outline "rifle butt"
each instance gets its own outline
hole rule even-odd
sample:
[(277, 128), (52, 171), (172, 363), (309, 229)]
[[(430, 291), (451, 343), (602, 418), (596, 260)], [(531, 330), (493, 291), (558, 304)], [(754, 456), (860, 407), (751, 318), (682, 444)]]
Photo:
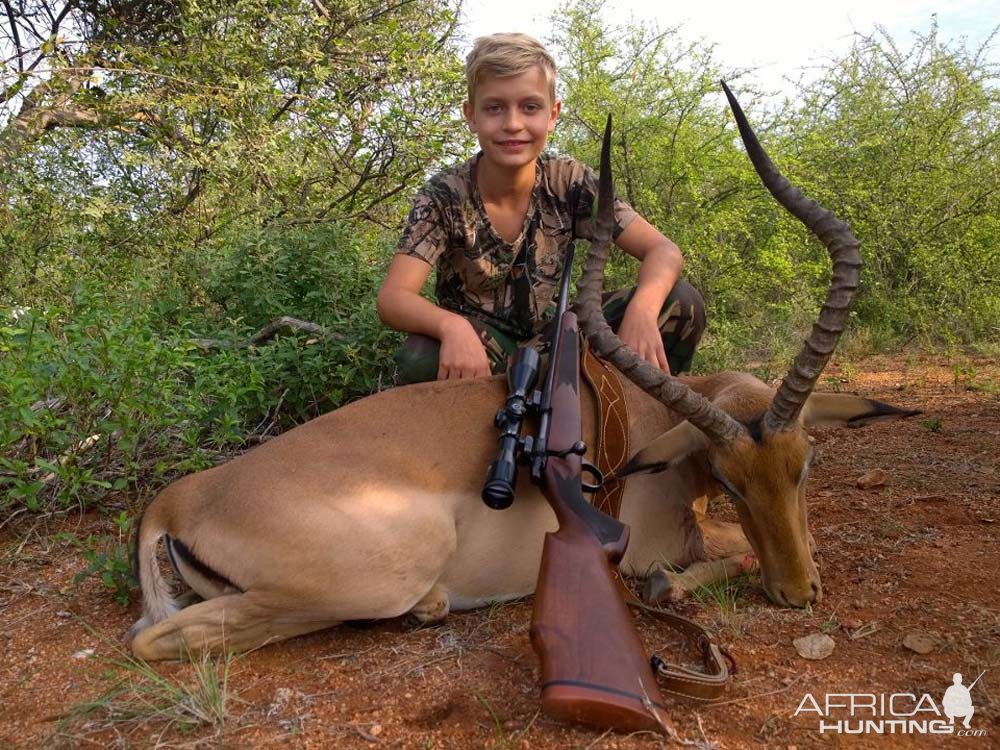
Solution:
[(605, 550), (585, 525), (563, 523), (558, 531), (546, 534), (532, 620), (531, 640), (542, 666), (541, 710), (550, 718), (628, 732), (646, 730), (668, 733), (673, 732), (655, 677), (637, 633), (630, 613), (620, 594)]

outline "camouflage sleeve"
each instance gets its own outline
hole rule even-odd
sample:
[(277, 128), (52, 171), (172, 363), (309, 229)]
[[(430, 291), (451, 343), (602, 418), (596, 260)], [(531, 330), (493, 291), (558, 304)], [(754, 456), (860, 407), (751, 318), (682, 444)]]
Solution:
[[(597, 207), (597, 175), (589, 166), (583, 165), (583, 173), (579, 184), (575, 186), (577, 195), (575, 224), (577, 238), (591, 240), (593, 233)], [(615, 219), (615, 226), (613, 230), (613, 239), (617, 239), (621, 233), (638, 215), (634, 209), (627, 203), (616, 197), (614, 205)]]
[(426, 184), (414, 197), (405, 228), (394, 252), (419, 258), (434, 266), (447, 247), (448, 234), (443, 213)]

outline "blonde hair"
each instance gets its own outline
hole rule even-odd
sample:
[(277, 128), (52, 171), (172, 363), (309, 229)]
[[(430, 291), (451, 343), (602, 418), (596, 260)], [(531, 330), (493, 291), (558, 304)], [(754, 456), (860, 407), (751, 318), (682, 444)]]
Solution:
[(467, 56), (465, 68), (469, 102), (474, 102), (476, 86), (486, 74), (500, 78), (515, 76), (535, 68), (541, 69), (546, 78), (551, 102), (555, 102), (556, 65), (554, 59), (539, 41), (532, 36), (522, 33), (499, 33), (475, 39), (473, 48)]

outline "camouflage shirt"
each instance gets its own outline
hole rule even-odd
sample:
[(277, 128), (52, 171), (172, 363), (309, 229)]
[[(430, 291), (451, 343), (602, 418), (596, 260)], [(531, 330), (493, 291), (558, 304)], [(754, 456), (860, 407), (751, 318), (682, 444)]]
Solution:
[[(436, 295), (440, 307), (468, 317), (472, 317), (520, 339), (529, 338), (540, 330), (558, 287), (566, 249), (571, 239), (591, 239), (597, 189), (595, 171), (573, 158), (544, 154), (537, 160), (536, 179), (522, 231), (512, 244), (505, 241), (492, 227), (477, 187), (476, 169), (481, 153), (466, 162), (435, 175), (417, 193), (396, 252), (416, 257), (437, 266)], [(628, 204), (616, 199), (614, 238), (638, 215)]]

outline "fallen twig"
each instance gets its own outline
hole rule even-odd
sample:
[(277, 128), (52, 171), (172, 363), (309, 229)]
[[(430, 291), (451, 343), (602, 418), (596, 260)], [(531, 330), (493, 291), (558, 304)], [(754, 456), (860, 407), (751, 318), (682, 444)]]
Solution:
[[(99, 434), (94, 434), (80, 441), (69, 451), (57, 459), (53, 463), (60, 468), (66, 464), (66, 462), (94, 446), (103, 437)], [(51, 471), (39, 480), (42, 484), (47, 484), (56, 479), (57, 477), (56, 473)], [(35, 467), (34, 472), (44, 471), (44, 467)]]
[(219, 349), (240, 349), (266, 342), (275, 337), (279, 331), (286, 329), (301, 330), (326, 339), (330, 339), (342, 343), (347, 342), (348, 338), (341, 334), (334, 332), (319, 324), (308, 321), (304, 321), (290, 316), (283, 316), (272, 321), (257, 332), (246, 341), (239, 341), (204, 338), (194, 338), (190, 340), (197, 347), (204, 350)]

